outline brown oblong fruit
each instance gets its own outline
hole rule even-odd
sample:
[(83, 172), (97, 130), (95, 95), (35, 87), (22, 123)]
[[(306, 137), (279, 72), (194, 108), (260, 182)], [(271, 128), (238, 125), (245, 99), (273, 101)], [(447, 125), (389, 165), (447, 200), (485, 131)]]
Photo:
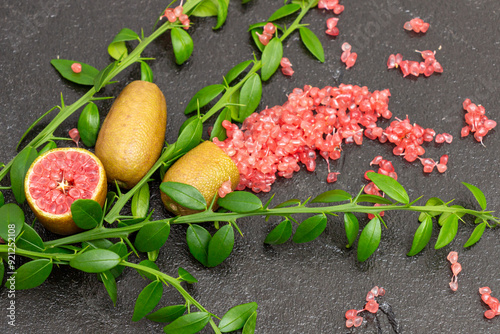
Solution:
[(155, 84), (144, 81), (133, 81), (124, 88), (113, 104), (100, 129), (95, 147), (96, 155), (102, 162), (106, 171), (109, 182), (117, 182), (120, 187), (129, 189), (135, 186), (149, 170), (160, 156), (164, 144), (167, 118), (167, 108), (165, 98), (162, 92)]
[(88, 150), (77, 148), (57, 148), (48, 151), (39, 156), (32, 164), (26, 175), (25, 182), (25, 194), (29, 205), (37, 218), (45, 228), (54, 233), (62, 235), (73, 234), (82, 231), (73, 221), (70, 209), (73, 202), (78, 199), (91, 199), (96, 201), (103, 207), (107, 193), (107, 186), (106, 173), (102, 164), (98, 158)]
[[(169, 168), (164, 177), (163, 182), (172, 181), (187, 184), (197, 188), (204, 197), (209, 206), (216, 195), (219, 198), (218, 191), (223, 182), (230, 180), (232, 190), (236, 189), (240, 179), (238, 168), (227, 154), (221, 150), (218, 146), (209, 141), (205, 141), (187, 153), (177, 161)], [(177, 215), (185, 215), (198, 212), (179, 205), (163, 192), (161, 192), (161, 198), (164, 204), (169, 211)], [(218, 207), (215, 201), (214, 210)]]

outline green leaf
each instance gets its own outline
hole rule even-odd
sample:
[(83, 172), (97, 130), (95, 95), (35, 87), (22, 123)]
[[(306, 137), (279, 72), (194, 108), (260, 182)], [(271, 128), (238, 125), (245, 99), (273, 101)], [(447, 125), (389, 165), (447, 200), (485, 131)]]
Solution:
[(311, 202), (312, 203), (327, 203), (340, 202), (348, 200), (349, 200), (353, 197), (350, 194), (343, 190), (339, 189), (333, 189), (335, 190), (330, 190), (323, 193), (314, 198)]
[(315, 239), (320, 236), (325, 229), (327, 224), (327, 217), (323, 214), (319, 214), (308, 218), (301, 223), (297, 228), (293, 237), (293, 242), (298, 243), (302, 243), (309, 242)]
[(300, 27), (299, 30), (301, 39), (303, 43), (306, 47), (311, 53), (314, 56), (321, 62), (325, 61), (324, 51), (321, 43), (317, 36), (311, 30), (306, 27)]
[(135, 218), (139, 218), (144, 217), (147, 215), (149, 209), (150, 199), (150, 192), (148, 183), (147, 182), (133, 195), (131, 203), (131, 210), (132, 214)]
[(80, 137), (85, 146), (90, 147), (94, 147), (96, 142), (99, 131), (100, 125), (100, 121), (99, 112), (97, 106), (93, 102), (89, 102), (83, 110), (79, 118), (77, 127), (80, 135)]
[(216, 16), (218, 11), (218, 6), (215, 0), (207, 0), (200, 2), (200, 4), (192, 11), (191, 15), (197, 17), (207, 17)]
[(213, 84), (215, 85), (210, 85), (203, 88), (197, 92), (189, 102), (184, 111), (185, 114), (189, 114), (189, 113), (198, 109), (198, 102), (199, 104), (199, 108), (203, 107), (209, 103), (225, 90), (224, 85), (218, 84)]
[(154, 79), (153, 73), (151, 68), (146, 62), (142, 61), (141, 61), (141, 80), (153, 83)]
[(240, 99), (240, 93), (241, 89), (239, 89), (235, 91), (229, 97), (227, 103), (230, 104), (226, 108), (230, 110), (230, 114), (232, 119), (236, 119), (239, 117), (240, 111), (240, 105), (239, 107)]
[(23, 230), (22, 228), (22, 233), (16, 242), (16, 246), (23, 249), (38, 252), (43, 252), (45, 248), (43, 241), (37, 232), (28, 224), (24, 223)]
[(369, 203), (388, 204), (393, 204), (393, 202), (387, 198), (375, 195), (361, 194), (357, 199), (356, 203), (368, 202)]
[(215, 27), (212, 28), (215, 30), (219, 28), (223, 25), (226, 20), (228, 13), (228, 2), (227, 4), (225, 0), (217, 0), (218, 5), (217, 18), (217, 23)]
[(207, 205), (205, 200), (202, 194), (193, 186), (181, 183), (168, 181), (170, 182), (163, 182), (160, 186), (160, 190), (170, 197), (173, 200), (180, 205), (189, 209), (196, 210), (205, 210)]
[(181, 267), (178, 268), (178, 273), (179, 277), (181, 280), (191, 284), (199, 282), (198, 281), (198, 280), (192, 276), (189, 272)]
[(409, 202), (409, 197), (406, 191), (401, 184), (394, 179), (388, 176), (372, 172), (366, 173), (370, 180), (374, 182), (377, 187), (387, 195), (393, 199), (401, 203), (408, 204)]
[(181, 28), (173, 27), (171, 30), (171, 35), (172, 45), (177, 65), (180, 65), (189, 59), (193, 51), (193, 41), (190, 35), (185, 30)]
[(277, 10), (269, 17), (268, 21), (274, 21), (290, 15), (296, 12), (301, 9), (300, 5), (296, 4), (287, 4)]
[(114, 275), (109, 271), (105, 271), (107, 272), (100, 273), (99, 275), (107, 291), (109, 296), (112, 301), (114, 306), (116, 306), (117, 298), (117, 288), (116, 281)]
[(297, 206), (301, 204), (301, 201), (298, 199), (290, 199), (275, 206), (275, 208), (280, 208), (284, 207)]
[(195, 147), (200, 143), (203, 131), (203, 123), (199, 117), (195, 117), (188, 123), (186, 125), (180, 134), (175, 145), (175, 152), (176, 154), (188, 151)]
[(264, 243), (269, 244), (277, 245), (278, 244), (282, 244), (288, 240), (289, 240), (292, 234), (292, 226), (291, 222), (287, 219), (283, 221), (272, 230), (267, 236), (264, 242)]
[(261, 75), (263, 81), (267, 81), (275, 72), (278, 68), (281, 60), (283, 56), (283, 48), (281, 40), (276, 37), (271, 39), (267, 46), (264, 49), (262, 56), (262, 64)]
[(231, 113), (230, 109), (226, 107), (221, 111), (216, 120), (213, 126), (213, 128), (210, 137), (210, 141), (211, 141), (216, 137), (220, 140), (218, 141), (223, 141), (227, 138), (226, 129), (222, 126), (222, 122), (225, 120), (231, 121)]
[(163, 283), (158, 280), (151, 283), (142, 290), (137, 299), (135, 304), (134, 311), (132, 319), (135, 322), (140, 320), (143, 318), (156, 307), (160, 300), (162, 296), (163, 292)]
[[(15, 283), (15, 290), (22, 290), (34, 288), (40, 285), (47, 279), (50, 274), (52, 270), (53, 265), (51, 260), (47, 259), (38, 259), (26, 263), (17, 269), (15, 275), (13, 275)], [(11, 284), (8, 279), (5, 285), (9, 289)]]
[(155, 312), (148, 315), (145, 317), (148, 319), (155, 322), (171, 322), (175, 320), (184, 314), (186, 310), (187, 309), (185, 305), (173, 305), (171, 306), (163, 307)]
[(469, 247), (473, 245), (479, 241), (484, 231), (486, 226), (486, 222), (484, 222), (476, 226), (476, 227), (471, 235), (467, 241), (464, 245), (464, 248)]
[[(126, 245), (123, 241), (121, 241), (114, 244), (107, 249), (111, 251), (112, 251), (119, 255), (121, 259), (127, 260), (128, 256), (127, 257), (128, 249)], [(125, 266), (121, 265), (119, 265), (109, 270), (111, 273), (115, 278), (119, 277), (125, 268)]]
[(239, 109), (239, 114), (237, 120), (238, 122), (242, 122), (251, 114), (256, 110), (261, 100), (262, 94), (262, 83), (260, 78), (258, 74), (254, 73), (248, 79), (243, 85), (240, 92), (239, 102), (241, 105)]
[(255, 29), (251, 30), (251, 35), (254, 42), (258, 48), (261, 52), (264, 50), (265, 46), (261, 43), (257, 34), (257, 33), (261, 34), (263, 33), (263, 29)]
[(228, 71), (225, 77), (226, 82), (228, 85), (238, 77), (249, 65), (253, 63), (253, 61), (252, 60), (248, 60), (238, 64)]
[(0, 190), (0, 207), (2, 207), (5, 203), (5, 199), (3, 194)]
[(193, 312), (182, 316), (177, 319), (170, 324), (164, 327), (164, 332), (168, 334), (193, 334), (197, 333), (203, 329), (208, 323), (210, 319), (210, 314), (203, 312)]
[(24, 185), (26, 174), (30, 167), (33, 162), (38, 156), (36, 149), (30, 146), (26, 146), (14, 159), (10, 171), (11, 189), (17, 202), (20, 204), (24, 203), (26, 199)]
[[(3, 205), (0, 209), (0, 236), (4, 241), (8, 242), (9, 237), (15, 239), (20, 233), (22, 231), (25, 220), (24, 213), (20, 207), (12, 203)], [(12, 226), (13, 228), (14, 231), (12, 231)], [(14, 232), (14, 235), (11, 234)]]
[(415, 233), (411, 249), (407, 254), (409, 256), (413, 256), (417, 254), (423, 250), (430, 240), (432, 235), (432, 218), (429, 216), (427, 216), (417, 229)]
[(234, 331), (238, 330), (242, 328), (249, 317), (256, 311), (258, 306), (255, 302), (238, 305), (230, 309), (222, 318), (218, 326), (221, 331), (225, 333)]
[[(76, 61), (71, 60), (59, 59), (52, 59), (51, 63), (60, 74), (66, 79), (77, 84), (90, 86), (94, 85), (94, 78), (98, 75), (99, 71), (94, 67), (84, 63)], [(76, 73), (71, 69), (71, 65), (75, 63), (79, 63), (82, 67), (82, 71), (80, 73)]]
[(487, 204), (486, 198), (483, 192), (477, 187), (468, 183), (464, 182), (461, 183), (466, 186), (471, 192), (474, 196), (482, 209), (482, 210), (486, 210)]
[[(454, 215), (460, 218), (466, 214), (463, 212), (443, 212), (439, 217), (438, 223), (441, 227), (442, 226), (450, 219), (455, 219)], [(451, 208), (462, 209), (464, 209), (464, 207), (459, 205), (452, 205)]]
[(111, 191), (110, 190), (107, 194), (106, 199), (106, 206), (108, 212), (114, 202), (117, 198), (117, 196), (115, 192)]
[[(157, 267), (156, 263), (150, 260), (144, 260), (140, 262), (139, 265), (152, 269), (157, 270), (155, 271), (160, 271), (158, 265)], [(137, 270), (137, 271), (140, 275), (149, 279), (152, 281), (154, 281), (158, 280), (158, 277), (155, 275), (146, 271), (145, 271), (138, 269)]]
[(197, 260), (204, 265), (207, 266), (208, 246), (211, 239), (212, 238), (209, 232), (204, 228), (198, 225), (194, 224), (188, 227), (186, 234), (186, 238), (187, 242), (190, 252), (195, 258)]
[[(425, 205), (426, 206), (443, 206), (444, 204), (444, 202), (440, 199), (436, 197), (432, 197), (430, 198), (429, 198)], [(427, 213), (423, 212), (420, 213), (418, 221), (419, 220), (421, 223), (425, 218), (425, 217), (429, 216), (433, 217), (441, 213), (441, 211), (432, 211)]]
[(111, 43), (113, 43), (125, 41), (140, 40), (140, 39), (137, 33), (132, 30), (127, 28), (124, 28), (116, 35)]
[(350, 213), (345, 213), (344, 216), (344, 224), (347, 240), (348, 238), (348, 243), (347, 248), (351, 247), (355, 241), (358, 235), (359, 231), (359, 223), (357, 218), (354, 214)]
[(99, 92), (101, 88), (108, 84), (108, 78), (107, 78), (110, 74), (116, 67), (118, 65), (118, 61), (114, 61), (107, 66), (96, 75), (93, 82), (96, 92)]
[(448, 220), (441, 228), (435, 245), (434, 247), (435, 249), (439, 249), (449, 244), (455, 237), (457, 233), (458, 229), (458, 216), (452, 216), (453, 218)]
[(128, 56), (128, 51), (126, 45), (124, 41), (120, 41), (118, 42), (110, 43), (107, 49), (108, 53), (112, 58), (116, 60), (120, 60)]
[(219, 198), (218, 203), (220, 206), (228, 210), (239, 213), (244, 213), (254, 211), (262, 208), (262, 202), (257, 196), (252, 193), (240, 191), (235, 191), (228, 194), (223, 198)]
[(104, 249), (93, 249), (80, 254), (70, 260), (70, 266), (74, 268), (85, 272), (92, 273), (98, 273), (106, 271), (114, 267), (120, 263), (121, 259), (119, 255), (112, 251)]
[(234, 244), (234, 228), (230, 225), (225, 225), (216, 232), (209, 242), (208, 247), (207, 263), (207, 267), (214, 267), (221, 263), (231, 254)]
[(39, 155), (41, 155), (46, 152), (55, 148), (57, 148), (57, 146), (55, 142), (51, 140), (49, 140), (45, 146), (39, 151)]
[(379, 218), (375, 217), (366, 225), (361, 234), (358, 243), (357, 257), (359, 262), (363, 262), (369, 258), (375, 251), (378, 247), (381, 239), (381, 224)]
[(71, 211), (73, 220), (77, 226), (83, 229), (90, 229), (94, 228), (98, 226), (102, 220), (103, 216), (102, 208), (96, 201), (88, 199), (79, 199), (71, 204)]
[(245, 323), (244, 328), (243, 326), (242, 334), (253, 334), (255, 333), (257, 314), (256, 310), (255, 312), (252, 313)]
[(149, 223), (141, 228), (138, 233), (136, 237), (134, 245), (138, 250), (142, 252), (146, 252), (155, 250), (159, 249), (164, 245), (168, 238), (170, 231), (170, 224), (167, 222), (163, 222), (159, 221)]
[(96, 240), (90, 240), (82, 242), (82, 249), (85, 248), (90, 247), (90, 249), (108, 249), (113, 246), (113, 243), (107, 239), (98, 239)]

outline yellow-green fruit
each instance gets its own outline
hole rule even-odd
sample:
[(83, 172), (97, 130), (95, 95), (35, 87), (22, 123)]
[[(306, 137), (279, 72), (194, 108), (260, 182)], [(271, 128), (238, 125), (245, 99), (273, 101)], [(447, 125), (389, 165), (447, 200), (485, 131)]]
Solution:
[(104, 121), (98, 136), (94, 152), (104, 165), (109, 182), (117, 182), (119, 186), (128, 189), (136, 185), (149, 170), (160, 156), (164, 144), (167, 118), (167, 108), (165, 98), (161, 91), (155, 84), (144, 81), (134, 81), (125, 87), (113, 104), (107, 116)]
[[(230, 180), (232, 189), (235, 190), (240, 180), (238, 168), (227, 154), (215, 144), (209, 141), (205, 141), (187, 153), (168, 169), (164, 177), (163, 182), (169, 181), (183, 183), (190, 185), (198, 189), (205, 199), (209, 206), (215, 196), (218, 197), (218, 191), (223, 182)], [(162, 191), (161, 198), (164, 204), (169, 211), (177, 215), (186, 215), (198, 212), (181, 206), (174, 201)], [(214, 210), (218, 206), (214, 204)]]

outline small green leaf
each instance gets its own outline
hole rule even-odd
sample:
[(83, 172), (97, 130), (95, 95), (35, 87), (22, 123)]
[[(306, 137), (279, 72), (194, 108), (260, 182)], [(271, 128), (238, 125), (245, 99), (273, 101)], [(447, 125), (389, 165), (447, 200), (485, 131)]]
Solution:
[(114, 202), (117, 198), (117, 196), (115, 192), (111, 191), (110, 190), (107, 194), (106, 199), (106, 207), (108, 212), (110, 208), (111, 208)]
[[(158, 265), (157, 267), (156, 263), (150, 260), (144, 260), (139, 263), (140, 267), (141, 266), (156, 270), (156, 271), (160, 271)], [(152, 281), (154, 281), (158, 280), (158, 277), (155, 275), (144, 270), (137, 269), (137, 271), (140, 275), (149, 279)]]
[(483, 192), (477, 187), (468, 183), (464, 182), (461, 183), (466, 186), (471, 192), (474, 196), (482, 209), (482, 210), (486, 210), (487, 204), (486, 198)]
[(120, 60), (128, 56), (128, 51), (126, 45), (124, 41), (118, 41), (120, 42), (116, 42), (109, 44), (107, 49), (108, 53), (112, 58), (116, 60)]
[(154, 79), (153, 73), (151, 68), (146, 62), (142, 61), (141, 61), (141, 80), (153, 83)]
[(119, 255), (112, 251), (104, 249), (93, 249), (80, 254), (70, 260), (70, 266), (74, 268), (85, 272), (92, 273), (98, 273), (106, 271), (114, 267), (120, 263), (121, 259)]
[(80, 135), (80, 137), (85, 146), (90, 147), (94, 147), (96, 142), (99, 131), (100, 125), (100, 121), (99, 112), (97, 106), (93, 102), (89, 102), (83, 110), (79, 118), (77, 127)]
[(387, 195), (393, 199), (401, 203), (408, 204), (409, 202), (409, 197), (406, 191), (401, 184), (394, 179), (386, 175), (370, 172), (366, 174), (370, 179), (370, 180), (374, 182), (377, 187)]
[(215, 85), (210, 85), (203, 88), (197, 92), (189, 102), (184, 111), (185, 114), (189, 114), (189, 113), (198, 109), (198, 103), (200, 108), (204, 107), (206, 105), (216, 98), (220, 94), (225, 90), (224, 85), (218, 84), (213, 84)]
[(201, 17), (207, 17), (216, 16), (218, 11), (218, 6), (215, 0), (206, 0), (201, 2), (200, 2), (192, 12), (191, 14), (192, 16)]
[[(440, 199), (436, 197), (432, 197), (428, 199), (425, 206), (443, 206), (444, 204), (444, 202)], [(427, 212), (421, 212), (418, 219), (421, 223), (425, 218), (425, 217), (429, 216), (433, 217), (440, 214), (442, 212), (440, 211), (432, 211), (432, 212), (425, 213)]]
[[(76, 61), (71, 60), (59, 59), (54, 59), (50, 62), (60, 74), (66, 79), (72, 82), (82, 85), (86, 85), (90, 86), (94, 85), (94, 78), (98, 75), (99, 71), (94, 67), (84, 63)], [(80, 73), (76, 73), (71, 69), (71, 65), (75, 63), (79, 63), (82, 67), (82, 71)]]
[(151, 283), (142, 290), (137, 299), (135, 304), (134, 311), (132, 319), (135, 322), (140, 320), (146, 316), (150, 312), (155, 308), (161, 299), (163, 292), (163, 283), (158, 280)]
[(346, 235), (348, 242), (347, 248), (351, 247), (355, 241), (358, 235), (359, 231), (359, 223), (357, 218), (354, 214), (350, 213), (345, 213), (344, 216), (344, 223)]
[(242, 334), (253, 334), (255, 333), (257, 314), (256, 310), (255, 312), (252, 313), (245, 323), (244, 328), (243, 326)]
[(205, 210), (207, 205), (205, 200), (202, 194), (193, 186), (181, 183), (168, 181), (170, 182), (163, 182), (160, 186), (160, 190), (170, 197), (173, 200), (180, 205), (189, 209), (196, 210)]
[(260, 78), (258, 74), (254, 73), (248, 79), (243, 85), (240, 92), (239, 102), (241, 105), (239, 109), (239, 114), (237, 120), (238, 122), (242, 122), (251, 114), (256, 110), (261, 100), (262, 94), (262, 83)]
[(278, 68), (281, 60), (283, 56), (283, 48), (281, 40), (276, 37), (272, 38), (265, 48), (262, 54), (262, 64), (261, 75), (263, 81), (267, 81), (275, 72)]
[(223, 25), (226, 20), (228, 13), (228, 3), (224, 0), (217, 0), (218, 5), (217, 18), (217, 23), (215, 27), (212, 28), (215, 30), (219, 28)]
[(441, 228), (435, 245), (434, 247), (435, 249), (439, 249), (449, 244), (455, 237), (457, 233), (458, 229), (458, 216), (453, 216), (453, 218), (448, 220)]
[(238, 305), (230, 309), (222, 318), (218, 326), (222, 333), (230, 332), (238, 330), (242, 328), (249, 317), (256, 311), (258, 306), (254, 301), (250, 303)]
[(189, 272), (181, 267), (178, 268), (178, 273), (179, 277), (181, 280), (191, 284), (199, 282), (198, 281), (198, 280), (192, 276)]
[(301, 9), (300, 5), (296, 4), (287, 4), (277, 10), (269, 17), (268, 21), (274, 21), (290, 15), (296, 12)]
[(350, 194), (343, 190), (339, 189), (333, 189), (335, 190), (330, 190), (323, 193), (314, 198), (311, 202), (312, 203), (329, 203), (346, 201), (351, 199), (352, 197)]
[(297, 206), (301, 204), (301, 201), (298, 199), (290, 199), (275, 206), (275, 208), (280, 208), (284, 207)]
[[(9, 238), (17, 238), (21, 231), (22, 231), (25, 220), (24, 213), (20, 207), (12, 203), (3, 205), (0, 209), (0, 236), (4, 241), (8, 242)], [(11, 234), (14, 230), (14, 235)]]
[(43, 252), (45, 248), (43, 241), (37, 232), (28, 224), (24, 223), (22, 233), (16, 242), (16, 246), (23, 249), (38, 252)]
[(135, 218), (139, 218), (144, 217), (147, 215), (149, 209), (150, 197), (150, 192), (148, 183), (147, 182), (133, 195), (131, 203), (131, 210), (132, 214)]
[(200, 143), (203, 131), (203, 123), (199, 117), (196, 117), (191, 120), (188, 119), (186, 122), (188, 122), (184, 128), (180, 133), (176, 143), (175, 144), (175, 154), (177, 154), (188, 151), (195, 147)]
[(116, 281), (114, 275), (109, 271), (105, 271), (107, 272), (100, 273), (99, 275), (107, 291), (109, 296), (112, 301), (114, 306), (116, 306), (117, 298), (117, 288)]
[(464, 248), (469, 247), (473, 245), (478, 242), (483, 234), (484, 231), (486, 226), (486, 222), (484, 222), (476, 226), (476, 227), (471, 235), (467, 241), (464, 245)]
[(210, 142), (214, 138), (218, 138), (219, 141), (223, 141), (227, 138), (226, 129), (222, 126), (222, 122), (225, 120), (231, 121), (231, 113), (230, 109), (226, 107), (221, 111), (214, 124), (210, 137)]
[(195, 258), (197, 260), (204, 265), (207, 266), (208, 247), (209, 243), (212, 238), (209, 232), (204, 228), (196, 224), (193, 224), (188, 227), (186, 234), (186, 238), (187, 242), (190, 252)]
[(26, 174), (30, 167), (33, 162), (38, 156), (36, 149), (30, 146), (26, 146), (14, 159), (10, 171), (11, 189), (17, 202), (20, 204), (24, 203), (26, 199), (24, 185)]
[(134, 245), (137, 249), (142, 252), (147, 252), (159, 249), (164, 245), (168, 238), (170, 231), (170, 224), (167, 222), (158, 221), (149, 223), (141, 228), (138, 233), (136, 237)]
[(150, 314), (146, 316), (147, 319), (156, 322), (163, 322), (161, 323), (171, 322), (175, 320), (184, 314), (186, 310), (187, 309), (185, 305), (173, 305), (171, 306), (163, 307), (155, 312)]
[(90, 229), (94, 228), (98, 226), (102, 220), (103, 216), (102, 208), (96, 201), (88, 199), (79, 199), (71, 204), (71, 211), (73, 220), (77, 226), (83, 229)]
[(190, 35), (185, 30), (181, 28), (173, 27), (171, 30), (171, 35), (172, 45), (177, 65), (180, 65), (189, 59), (193, 51), (193, 41)]
[[(119, 255), (121, 259), (127, 260), (128, 256), (127, 257), (128, 250), (127, 245), (122, 241), (121, 241), (114, 244), (107, 249), (111, 251), (112, 251)], [(109, 270), (111, 273), (115, 278), (119, 277), (125, 268), (125, 266), (121, 265), (119, 265)]]
[(231, 254), (234, 244), (234, 228), (230, 225), (225, 225), (216, 232), (210, 241), (208, 245), (207, 267), (214, 267), (221, 263)]
[(375, 195), (361, 194), (357, 199), (356, 203), (360, 203), (364, 202), (382, 204), (393, 204), (393, 202), (387, 198)]
[(243, 62), (242, 62), (233, 67), (231, 70), (229, 70), (225, 76), (226, 82), (228, 85), (240, 75), (249, 65), (253, 63), (253, 61), (252, 60), (248, 60)]
[(113, 246), (113, 243), (107, 239), (96, 239), (98, 240), (93, 240), (83, 241), (82, 244), (82, 249), (85, 248), (90, 247), (90, 249), (108, 249)]
[(359, 262), (363, 262), (369, 258), (375, 251), (378, 247), (381, 239), (381, 224), (379, 218), (375, 217), (366, 225), (361, 234), (358, 243), (357, 257)]
[(317, 36), (311, 30), (306, 27), (300, 27), (299, 30), (301, 39), (303, 43), (306, 47), (311, 53), (314, 56), (321, 62), (325, 61), (324, 51), (321, 43)]
[(57, 148), (57, 146), (55, 142), (51, 140), (49, 140), (45, 146), (39, 151), (39, 155), (41, 155), (46, 152), (55, 148)]
[(218, 203), (220, 206), (228, 210), (239, 213), (244, 213), (254, 211), (262, 208), (262, 202), (257, 196), (252, 193), (240, 191), (235, 191), (228, 194), (223, 198), (219, 198)]
[(203, 329), (208, 323), (210, 319), (210, 314), (203, 312), (194, 312), (187, 314), (180, 317), (168, 325), (164, 327), (164, 332), (168, 334), (193, 334), (197, 333)]
[(288, 240), (289, 240), (292, 234), (292, 226), (291, 222), (287, 219), (285, 219), (268, 234), (264, 242), (264, 243), (269, 244), (277, 245), (278, 244), (282, 244)]
[(327, 224), (327, 217), (323, 214), (319, 214), (308, 218), (301, 223), (297, 228), (293, 237), (293, 242), (298, 243), (302, 243), (309, 242), (315, 239), (320, 236), (325, 229)]
[[(38, 259), (26, 263), (17, 269), (15, 274), (12, 276), (15, 283), (15, 290), (22, 290), (34, 288), (40, 285), (47, 279), (50, 274), (52, 270), (53, 265), (51, 260), (47, 259)], [(11, 283), (8, 279), (5, 285), (8, 288), (10, 288)]]
[(137, 33), (132, 30), (127, 28), (124, 28), (116, 35), (111, 43), (113, 43), (125, 41), (139, 40), (140, 39)]
[(114, 61), (107, 66), (97, 74), (94, 78), (93, 82), (96, 92), (99, 92), (101, 88), (108, 84), (108, 77), (113, 70), (115, 69), (119, 62), (115, 61)]
[[(444, 212), (439, 216), (438, 223), (441, 227), (442, 226), (450, 219), (454, 219), (456, 218), (452, 216), (457, 216), (460, 218), (466, 214), (463, 212)], [(464, 207), (459, 205), (453, 205), (449, 208), (464, 209)]]
[(432, 218), (429, 216), (427, 216), (417, 229), (415, 233), (411, 248), (407, 255), (409, 256), (413, 256), (417, 254), (423, 250), (430, 240), (432, 235)]

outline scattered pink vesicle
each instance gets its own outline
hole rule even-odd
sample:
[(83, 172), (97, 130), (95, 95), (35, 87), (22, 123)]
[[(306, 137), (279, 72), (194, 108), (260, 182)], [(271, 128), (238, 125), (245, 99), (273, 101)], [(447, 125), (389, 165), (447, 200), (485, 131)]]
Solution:
[(281, 70), (284, 76), (291, 76), (295, 73), (294, 72), (292, 68), (292, 65), (288, 58), (284, 57), (283, 57), (280, 62)]
[(415, 61), (403, 60), (402, 54), (391, 54), (388, 59), (387, 64), (388, 69), (398, 68), (402, 71), (403, 77), (410, 75), (417, 77), (421, 75), (428, 77), (435, 73), (443, 73), (443, 68), (440, 63), (436, 61), (435, 56), (435, 52), (430, 50), (424, 51), (415, 51), (420, 53), (424, 61), (420, 62)]
[(72, 71), (77, 74), (80, 73), (81, 73), (82, 69), (82, 65), (79, 63), (73, 63), (71, 66)]
[(485, 311), (484, 316), (488, 319), (493, 319), (495, 316), (500, 315), (500, 303), (498, 299), (493, 297), (491, 297), (491, 289), (488, 287), (482, 287), (478, 289), (481, 296), (481, 300), (489, 306), (490, 308), (489, 310)]
[(488, 118), (485, 114), (485, 108), (481, 105), (477, 105), (472, 103), (470, 99), (466, 99), (463, 103), (463, 107), (466, 112), (465, 117), (466, 126), (462, 128), (461, 133), (461, 137), (467, 137), (470, 133), (474, 133), (474, 138), (479, 142), (484, 145), (482, 141), (484, 137), (489, 131), (496, 127), (497, 122)]
[(74, 129), (69, 130), (69, 134), (70, 138), (74, 141), (78, 148), (79, 144), (80, 136), (79, 132), (77, 128), (72, 128)]
[(359, 327), (363, 322), (363, 317), (357, 315), (362, 312), (367, 311), (374, 314), (378, 311), (379, 307), (379, 303), (375, 299), (376, 297), (380, 297), (385, 295), (385, 289), (376, 286), (370, 290), (367, 294), (366, 300), (367, 302), (363, 309), (359, 310), (353, 309), (348, 310), (345, 314), (346, 322), (346, 327), (350, 328), (351, 327)]
[(447, 260), (451, 263), (451, 267), (453, 275), (451, 280), (449, 284), (451, 290), (456, 292), (458, 288), (457, 275), (461, 272), (462, 268), (460, 264), (459, 262), (458, 264), (458, 253), (454, 251), (452, 251), (447, 255)]
[(405, 22), (403, 28), (408, 31), (413, 31), (417, 33), (426, 33), (430, 26), (430, 24), (423, 21), (422, 19), (418, 18), (413, 18), (412, 20)]

